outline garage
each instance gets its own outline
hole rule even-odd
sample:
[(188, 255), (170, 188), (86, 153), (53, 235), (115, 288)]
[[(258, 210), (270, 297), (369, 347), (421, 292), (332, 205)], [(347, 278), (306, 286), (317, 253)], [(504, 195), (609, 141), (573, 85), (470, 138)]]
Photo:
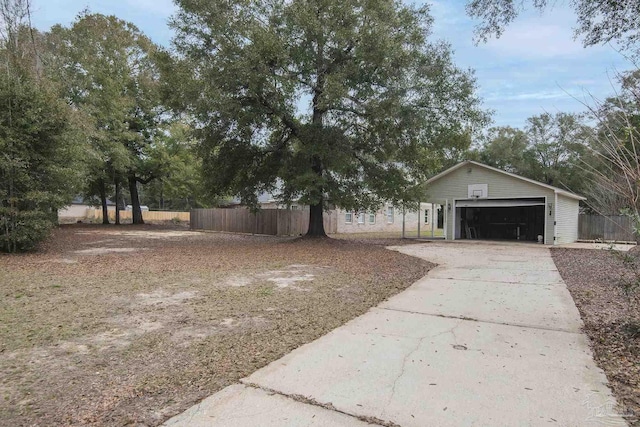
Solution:
[(578, 224), (579, 202), (585, 198), (565, 190), (542, 183), (473, 161), (467, 161), (455, 165), (427, 181), (427, 202), (442, 205), (444, 235), (446, 240), (483, 240), (516, 241), (542, 243), (549, 245), (575, 242), (578, 237)]
[(478, 199), (458, 200), (456, 204), (456, 216), (459, 221), (459, 225), (456, 229), (458, 239), (508, 240), (536, 241), (544, 241), (544, 210), (545, 202), (544, 198), (524, 199), (504, 199), (484, 200)]

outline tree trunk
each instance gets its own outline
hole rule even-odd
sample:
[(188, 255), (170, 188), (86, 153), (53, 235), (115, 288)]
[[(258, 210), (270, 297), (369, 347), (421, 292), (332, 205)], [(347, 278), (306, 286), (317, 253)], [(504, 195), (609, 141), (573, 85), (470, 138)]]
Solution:
[[(309, 227), (306, 236), (317, 237), (327, 237), (324, 227), (323, 216), (323, 205), (324, 197), (322, 187), (319, 190), (319, 202), (310, 206)], [(313, 160), (312, 169), (318, 176), (322, 176), (322, 168), (320, 159), (314, 156)]]
[(310, 206), (309, 228), (306, 236), (315, 237), (327, 237), (324, 227), (323, 216), (323, 207), (322, 202), (315, 204)]
[[(317, 75), (312, 103), (313, 108), (312, 123), (316, 132), (322, 132), (323, 128), (323, 120), (326, 110), (321, 105), (321, 98), (323, 94), (326, 77), (325, 73), (324, 42), (318, 40), (315, 65)], [(310, 206), (309, 227), (306, 236), (319, 237), (326, 237), (326, 233), (324, 229), (323, 214), (324, 189), (321, 185), (319, 188), (314, 188), (312, 192), (317, 192), (318, 202)], [(318, 177), (322, 178), (323, 172), (322, 160), (315, 154), (312, 158), (312, 170)]]
[(115, 223), (116, 225), (120, 225), (120, 183), (119, 179), (116, 178), (114, 182), (115, 188)]
[(141, 211), (138, 192), (137, 187), (137, 180), (135, 175), (130, 175), (128, 178), (129, 187), (131, 199), (133, 219), (133, 224), (144, 224), (144, 222)]
[(103, 224), (107, 225), (111, 223), (109, 221), (108, 210), (106, 192), (106, 186), (104, 180), (100, 179), (98, 183), (102, 209), (102, 224)]

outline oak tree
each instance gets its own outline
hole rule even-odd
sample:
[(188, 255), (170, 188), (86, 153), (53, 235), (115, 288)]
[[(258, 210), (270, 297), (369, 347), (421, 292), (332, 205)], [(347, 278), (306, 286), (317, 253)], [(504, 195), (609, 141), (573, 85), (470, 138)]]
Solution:
[(91, 130), (87, 133), (92, 149), (89, 157), (90, 177), (87, 188), (90, 195), (97, 193), (101, 200), (103, 211), (103, 221), (108, 223), (106, 200), (112, 183), (118, 202), (121, 183), (127, 183), (133, 209), (133, 220), (134, 224), (143, 223), (138, 193), (138, 184), (151, 182), (158, 174), (148, 164), (148, 152), (159, 130), (163, 112), (160, 94), (160, 74), (156, 60), (157, 46), (134, 25), (116, 17), (83, 12), (69, 29), (56, 24), (52, 29), (49, 38), (60, 80), (65, 88), (64, 96), (70, 105), (84, 114)]
[(372, 209), (386, 202), (400, 205), (419, 200), (422, 181), (430, 174), (434, 164), (430, 144), (444, 134), (462, 134), (480, 125), (486, 118), (476, 94), (473, 73), (455, 67), (450, 47), (446, 43), (429, 41), (432, 20), (426, 7), (415, 8), (394, 0), (178, 0), (179, 11), (171, 22), (177, 33), (174, 45), (183, 62), (182, 70), (189, 70), (196, 85), (184, 89), (193, 95), (185, 97), (185, 107), (195, 119), (200, 152), (209, 187), (215, 195), (234, 194), (250, 205), (257, 206), (257, 195), (264, 191), (272, 192), (281, 201), (310, 205), (310, 223), (308, 235), (324, 237), (323, 210), (331, 205), (351, 209)]

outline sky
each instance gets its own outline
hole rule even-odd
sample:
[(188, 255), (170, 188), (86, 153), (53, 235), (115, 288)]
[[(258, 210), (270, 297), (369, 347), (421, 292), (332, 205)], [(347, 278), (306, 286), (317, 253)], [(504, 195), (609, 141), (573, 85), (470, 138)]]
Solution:
[[(493, 126), (525, 127), (528, 117), (545, 113), (585, 111), (584, 102), (590, 103), (591, 97), (602, 99), (612, 94), (616, 88), (615, 74), (631, 67), (630, 63), (611, 46), (583, 47), (581, 42), (572, 38), (576, 19), (567, 1), (552, 2), (555, 6), (545, 12), (527, 11), (508, 27), (500, 39), (492, 39), (488, 42), (475, 45), (473, 41), (474, 22), (465, 13), (465, 0), (430, 0), (431, 13), (434, 18), (433, 38), (447, 41), (452, 47), (456, 64), (461, 68), (474, 70), (484, 107), (493, 111)], [(92, 12), (115, 15), (136, 25), (156, 43), (169, 47), (173, 33), (166, 23), (176, 9), (172, 0), (33, 0), (33, 25), (40, 30), (47, 30), (56, 23), (70, 25), (79, 12), (87, 8)]]

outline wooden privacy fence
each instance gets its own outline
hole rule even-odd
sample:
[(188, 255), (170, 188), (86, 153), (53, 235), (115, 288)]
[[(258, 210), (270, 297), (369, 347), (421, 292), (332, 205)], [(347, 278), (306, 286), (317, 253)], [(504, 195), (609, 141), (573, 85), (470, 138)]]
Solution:
[(581, 214), (579, 217), (579, 240), (624, 241), (635, 242), (636, 238), (633, 231), (632, 219), (624, 215), (607, 215), (609, 216)]
[[(192, 209), (190, 219), (190, 226), (192, 230), (205, 230), (283, 236), (295, 236), (307, 233), (309, 225), (309, 210), (263, 209), (256, 213), (252, 213), (248, 208), (235, 208), (233, 209)], [(326, 233), (335, 233), (337, 229), (336, 216), (334, 212), (324, 213), (324, 225)]]
[[(158, 211), (142, 211), (143, 220), (148, 221), (166, 221), (179, 220), (184, 222), (189, 221), (190, 217), (189, 212), (180, 212)], [(87, 218), (102, 221), (102, 209), (88, 209)], [(132, 219), (132, 211), (120, 210), (120, 219), (124, 221)], [(110, 220), (115, 221), (115, 210), (110, 209), (108, 213)]]

